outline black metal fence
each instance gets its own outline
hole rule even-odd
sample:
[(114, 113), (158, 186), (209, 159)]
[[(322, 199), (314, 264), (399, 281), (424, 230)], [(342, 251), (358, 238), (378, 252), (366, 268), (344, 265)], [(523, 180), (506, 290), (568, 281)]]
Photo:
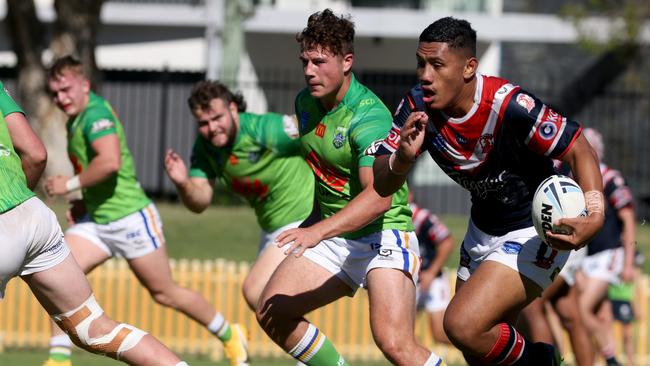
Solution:
[[(186, 100), (193, 84), (204, 77), (202, 73), (112, 71), (106, 71), (99, 92), (111, 102), (123, 122), (141, 183), (148, 192), (154, 195), (173, 196), (176, 190), (166, 176), (162, 164), (163, 155), (166, 149), (173, 148), (187, 159), (196, 134), (196, 127), (187, 107)], [(647, 120), (650, 113), (650, 92), (640, 84), (618, 83), (612, 89), (601, 93), (575, 118), (585, 125), (600, 129), (606, 140), (606, 162), (623, 173), (636, 195), (639, 219), (646, 217), (650, 212), (650, 125)], [(411, 179), (411, 185), (419, 200), (438, 213), (468, 214), (470, 205), (468, 194), (447, 178), (437, 168), (427, 157), (423, 157)], [(257, 87), (264, 95), (269, 110), (282, 113), (293, 113), (293, 103), (295, 95), (304, 85), (300, 74), (294, 71), (271, 70), (258, 73), (258, 82), (240, 83), (245, 88)], [(359, 71), (356, 76), (377, 93), (392, 111), (415, 80), (413, 73), (403, 74)], [(555, 91), (548, 87), (552, 82), (531, 79), (519, 81), (530, 91), (542, 98), (549, 98)], [(7, 70), (0, 70), (0, 76), (11, 89), (14, 84)]]

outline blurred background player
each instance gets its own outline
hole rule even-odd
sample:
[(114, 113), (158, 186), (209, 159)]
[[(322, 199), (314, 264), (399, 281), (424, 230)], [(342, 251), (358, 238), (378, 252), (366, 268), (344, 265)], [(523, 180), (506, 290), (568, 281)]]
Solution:
[(70, 254), (55, 214), (38, 199), (31, 190), (35, 187), (46, 165), (47, 154), (44, 146), (29, 125), (21, 109), (6, 92), (4, 86), (0, 83), (0, 134), (0, 230), (3, 240), (3, 251), (0, 257), (0, 300), (4, 297), (5, 287), (11, 278), (18, 276), (27, 283), (34, 295), (52, 318), (65, 331), (70, 334), (76, 345), (90, 352), (97, 353), (134, 365), (187, 365), (157, 340), (143, 331), (130, 325), (116, 322), (108, 317), (96, 301), (86, 277)]
[[(584, 246), (602, 227), (604, 206), (601, 179), (595, 154), (581, 133), (581, 125), (558, 114), (532, 95), (503, 79), (477, 74), (476, 33), (467, 21), (446, 16), (431, 24), (421, 33), (416, 53), (418, 84), (407, 93), (395, 114), (393, 128), (379, 149), (374, 168), (376, 189), (382, 196), (391, 194), (402, 185), (417, 156), (427, 150), (443, 171), (471, 193), (472, 205), (469, 226), (461, 248), (456, 292), (445, 313), (443, 329), (453, 344), (460, 349), (470, 364), (533, 365), (559, 365), (561, 361), (556, 349), (550, 344), (528, 342), (514, 327), (519, 312), (529, 303), (538, 297), (560, 271), (569, 256), (569, 250)], [(585, 193), (588, 216), (561, 220), (555, 224), (565, 224), (573, 229), (570, 235), (548, 233), (549, 244), (541, 241), (532, 224), (531, 205), (534, 192), (541, 182), (554, 173), (552, 157), (568, 162), (576, 180)]]
[[(55, 61), (49, 71), (49, 88), (55, 103), (69, 118), (66, 126), (68, 133), (68, 152), (76, 174), (72, 177), (58, 176), (49, 178), (46, 183), (46, 189), (49, 195), (65, 195), (73, 191), (82, 190), (83, 200), (73, 202), (70, 216), (74, 223), (66, 232), (66, 239), (75, 258), (82, 270), (87, 273), (111, 257), (116, 255), (124, 257), (139, 280), (148, 290), (157, 303), (176, 309), (203, 325), (224, 343), (226, 354), (233, 366), (247, 364), (246, 341), (242, 329), (236, 324), (232, 326), (197, 292), (181, 287), (173, 281), (165, 246), (161, 220), (154, 205), (141, 188), (136, 176), (133, 161), (125, 139), (123, 127), (108, 102), (90, 90), (90, 82), (84, 74), (81, 63), (68, 55)], [(45, 363), (49, 366), (70, 364), (70, 340), (56, 326), (52, 330), (50, 357)]]
[(623, 340), (623, 350), (626, 357), (625, 366), (632, 366), (636, 365), (633, 332), (632, 326), (636, 317), (635, 308), (633, 304), (635, 297), (635, 281), (641, 274), (640, 268), (641, 268), (645, 259), (643, 255), (637, 251), (635, 255), (635, 272), (633, 281), (629, 282), (621, 282), (618, 284), (610, 284), (608, 288), (608, 298), (611, 305), (611, 309), (614, 320), (621, 323)]
[(354, 60), (354, 24), (344, 16), (338, 17), (329, 8), (309, 16), (307, 27), (296, 37), (300, 45), (300, 58), (307, 87), (298, 94), (295, 103), (302, 149), (316, 178), (316, 199), (323, 219), (312, 226), (284, 231), (278, 237), (278, 245), (285, 248), (288, 257), (280, 264), (262, 293), (256, 317), (268, 335), (294, 358), (310, 366), (342, 366), (347, 364), (330, 341), (316, 326), (305, 319), (303, 315), (345, 296), (351, 296), (360, 287), (367, 287), (370, 306), (370, 325), (374, 340), (387, 359), (394, 364), (438, 366), (444, 364), (438, 356), (417, 343), (414, 336), (415, 294), (419, 265), (417, 242), (407, 201), (407, 189), (405, 185), (392, 197), (381, 198), (373, 189), (372, 163), (375, 145), (383, 140), (390, 128), (391, 115), (379, 98), (355, 78), (352, 71)]
[(601, 134), (594, 129), (588, 128), (583, 131), (586, 138), (598, 154), (604, 194), (606, 199), (605, 222), (601, 231), (588, 245), (587, 257), (583, 261), (580, 274), (578, 278), (580, 312), (587, 328), (594, 338), (597, 349), (606, 361), (608, 366), (619, 365), (617, 359), (611, 317), (607, 310), (604, 316), (598, 316), (600, 307), (607, 302), (608, 285), (632, 281), (634, 277), (634, 263), (636, 236), (636, 221), (632, 194), (619, 171), (612, 169), (602, 161), (604, 154), (604, 146)]
[(454, 246), (453, 239), (449, 230), (436, 215), (421, 207), (414, 201), (413, 194), (409, 191), (409, 205), (412, 212), (413, 223), (419, 244), (421, 267), (417, 292), (417, 308), (426, 310), (429, 324), (434, 341), (438, 343), (451, 344), (443, 329), (444, 312), (451, 298), (451, 293), (448, 275), (443, 271), (443, 267), (453, 250)]
[(214, 81), (201, 81), (195, 85), (188, 100), (189, 107), (197, 122), (199, 134), (194, 145), (189, 172), (180, 156), (170, 149), (165, 155), (165, 166), (167, 173), (176, 186), (180, 197), (185, 206), (194, 212), (203, 212), (212, 202), (215, 179), (219, 179), (228, 189), (244, 197), (249, 205), (255, 209), (258, 223), (263, 231), (260, 240), (258, 257), (242, 285), (244, 296), (251, 309), (255, 310), (261, 292), (275, 269), (285, 257), (283, 250), (273, 244), (279, 233), (287, 229), (297, 227), (308, 217), (313, 207), (314, 177), (300, 153), (297, 125), (294, 117), (272, 113), (258, 114), (244, 113), (247, 105), (240, 94), (234, 94), (221, 83)]

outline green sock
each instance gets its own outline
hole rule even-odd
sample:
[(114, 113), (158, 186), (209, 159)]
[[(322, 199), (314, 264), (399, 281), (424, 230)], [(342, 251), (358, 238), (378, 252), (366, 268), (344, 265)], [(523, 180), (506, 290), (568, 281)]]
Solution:
[(309, 366), (348, 366), (348, 364), (338, 352), (326, 336), (310, 323), (307, 331), (298, 344), (289, 352), (293, 357)]
[(218, 332), (216, 334), (217, 338), (221, 340), (222, 342), (226, 342), (230, 340), (232, 336), (231, 328), (228, 322), (225, 322)]
[(49, 359), (60, 362), (70, 360), (71, 358), (71, 349), (68, 347), (58, 346), (54, 346), (56, 347), (51, 347), (49, 353)]

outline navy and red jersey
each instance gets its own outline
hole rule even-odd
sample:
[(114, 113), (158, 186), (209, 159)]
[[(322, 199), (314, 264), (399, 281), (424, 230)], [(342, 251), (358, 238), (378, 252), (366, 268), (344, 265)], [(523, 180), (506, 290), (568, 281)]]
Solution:
[(569, 120), (551, 109), (534, 96), (504, 79), (477, 74), (477, 84), (473, 106), (466, 116), (459, 118), (452, 118), (439, 111), (426, 110), (421, 88), (418, 84), (403, 98), (394, 116), (393, 127), (376, 154), (389, 154), (399, 146), (400, 129), (412, 111), (426, 111), (429, 118), (423, 147), (447, 175), (471, 193), (472, 201), (471, 217), (477, 227), (490, 235), (502, 235), (511, 231), (531, 226), (531, 203), (535, 190), (544, 179), (553, 174), (552, 158), (559, 159), (569, 150), (580, 133), (581, 127), (577, 122)]
[(448, 238), (451, 234), (448, 228), (441, 222), (439, 218), (428, 210), (420, 207), (414, 203), (409, 203), (412, 213), (413, 224), (415, 228), (415, 232), (418, 239), (421, 261), (421, 270), (424, 271), (430, 267), (437, 254), (437, 247), (439, 243)]
[(623, 228), (623, 223), (619, 218), (618, 213), (621, 209), (633, 207), (633, 199), (631, 191), (625, 182), (619, 171), (610, 168), (601, 162), (600, 169), (603, 179), (603, 190), (606, 202), (605, 217), (604, 225), (599, 233), (588, 245), (588, 255), (592, 255), (605, 250), (617, 248), (623, 245), (621, 236)]

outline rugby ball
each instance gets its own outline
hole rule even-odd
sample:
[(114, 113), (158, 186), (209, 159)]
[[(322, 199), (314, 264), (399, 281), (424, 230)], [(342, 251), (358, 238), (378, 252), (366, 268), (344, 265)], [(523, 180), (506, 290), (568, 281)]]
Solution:
[(567, 176), (559, 175), (552, 175), (543, 181), (537, 189), (534, 195), (532, 205), (532, 221), (537, 232), (542, 241), (547, 242), (546, 231), (550, 231), (555, 233), (570, 234), (570, 228), (565, 226), (556, 226), (552, 223), (562, 218), (570, 218), (582, 216), (586, 216), (586, 211), (583, 191), (575, 181)]

